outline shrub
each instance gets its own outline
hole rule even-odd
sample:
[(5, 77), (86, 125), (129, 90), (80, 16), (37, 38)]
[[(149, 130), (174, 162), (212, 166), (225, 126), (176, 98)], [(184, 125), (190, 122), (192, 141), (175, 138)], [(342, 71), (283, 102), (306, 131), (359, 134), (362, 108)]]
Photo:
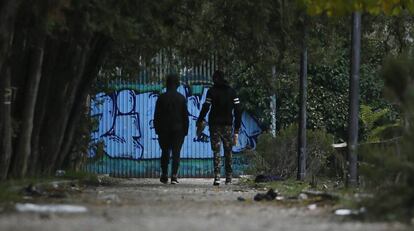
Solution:
[[(349, 80), (349, 62), (347, 56), (338, 57), (335, 62), (324, 64), (322, 63), (309, 65), (308, 78), (307, 127), (313, 129), (326, 129), (329, 133), (334, 135), (337, 140), (347, 140)], [(279, 128), (284, 128), (297, 120), (298, 104), (298, 77), (292, 74), (278, 76), (277, 82), (277, 119)], [(389, 109), (388, 113), (390, 117), (395, 114), (394, 109), (384, 98), (382, 92), (384, 84), (383, 80), (378, 78), (378, 69), (376, 65), (368, 64), (361, 64), (360, 89), (360, 102), (376, 110)], [(365, 136), (363, 128), (361, 131), (360, 138)]]
[(401, 136), (401, 122), (397, 119), (393, 120), (389, 120), (388, 115), (392, 114), (390, 109), (388, 108), (381, 109), (375, 110), (371, 107), (366, 105), (361, 105), (361, 109), (360, 116), (362, 122), (361, 124), (361, 128), (364, 132), (363, 133), (365, 137), (362, 138), (368, 142), (378, 142), (384, 139), (391, 139), (397, 136)]
[[(298, 127), (296, 124), (292, 124), (284, 129), (280, 130), (278, 134), (274, 137), (270, 134), (266, 133), (261, 135), (259, 138), (257, 148), (253, 154), (252, 165), (250, 172), (255, 174), (262, 173), (278, 175), (287, 178), (295, 176), (297, 171), (297, 139)], [(333, 173), (329, 167), (332, 157), (337, 155), (332, 147), (334, 137), (323, 130), (307, 130), (307, 176), (313, 176), (330, 175)]]
[(414, 119), (414, 107), (412, 102), (414, 101), (414, 66), (412, 65), (414, 58), (400, 57), (394, 59), (388, 60), (383, 69), (383, 75), (386, 85), (386, 90), (393, 101), (398, 104), (402, 112), (401, 116), (402, 120), (401, 127), (402, 138), (393, 138), (393, 142), (380, 142), (384, 145), (369, 146), (361, 150), (361, 154), (363, 158), (361, 165), (361, 172), (364, 179), (369, 190), (373, 192), (374, 197), (363, 202), (368, 209), (376, 218), (381, 217), (389, 219), (400, 219), (409, 221), (414, 215)]

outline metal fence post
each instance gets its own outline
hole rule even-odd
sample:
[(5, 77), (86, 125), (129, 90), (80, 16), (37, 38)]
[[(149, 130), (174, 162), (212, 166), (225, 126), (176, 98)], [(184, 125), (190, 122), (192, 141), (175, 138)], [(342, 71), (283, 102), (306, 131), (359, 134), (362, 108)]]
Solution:
[(347, 185), (351, 187), (355, 187), (358, 183), (358, 172), (357, 167), (358, 163), (357, 154), (358, 132), (359, 106), (359, 79), (360, 59), (361, 19), (361, 12), (354, 12), (352, 16), (352, 39), (351, 62), (350, 82), (349, 87), (350, 87), (349, 98), (349, 111), (348, 144), (348, 164)]
[(306, 146), (306, 120), (307, 90), (307, 35), (306, 16), (304, 16), (303, 28), (302, 49), (301, 53), (300, 70), (300, 90), (299, 88), (300, 100), (299, 104), (300, 110), (299, 116), (298, 141), (298, 167), (297, 180), (304, 181), (306, 174), (306, 159), (307, 155)]

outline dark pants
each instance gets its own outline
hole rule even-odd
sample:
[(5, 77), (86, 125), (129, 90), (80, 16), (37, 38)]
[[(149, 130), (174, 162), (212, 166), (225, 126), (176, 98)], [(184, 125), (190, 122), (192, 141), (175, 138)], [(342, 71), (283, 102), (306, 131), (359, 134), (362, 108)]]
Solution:
[(220, 149), (222, 143), (223, 145), (225, 161), (225, 167), (226, 177), (232, 177), (232, 126), (211, 126), (210, 129), (211, 146), (213, 151), (214, 159), (214, 173), (217, 178), (220, 174)]
[(174, 132), (169, 132), (171, 133), (163, 134), (159, 135), (159, 144), (161, 148), (162, 152), (161, 159), (161, 165), (162, 175), (165, 175), (164, 176), (168, 174), (168, 168), (170, 157), (170, 152), (172, 155), (172, 173), (173, 175), (177, 175), (179, 167), (180, 157), (180, 153), (182, 145), (184, 140), (184, 136), (180, 134), (178, 134)]

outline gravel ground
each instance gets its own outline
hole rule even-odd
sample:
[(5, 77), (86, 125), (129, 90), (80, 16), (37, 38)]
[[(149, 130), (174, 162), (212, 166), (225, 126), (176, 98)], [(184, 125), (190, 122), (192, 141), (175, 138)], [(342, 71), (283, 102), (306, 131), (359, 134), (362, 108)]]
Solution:
[[(236, 184), (228, 186), (212, 187), (212, 179), (181, 179), (179, 185), (161, 185), (157, 179), (126, 179), (113, 186), (90, 187), (74, 198), (70, 199), (71, 204), (83, 205), (89, 210), (85, 213), (70, 214), (56, 213), (12, 212), (0, 212), (0, 231), (7, 231), (18, 230), (45, 231), (100, 230), (145, 231), (166, 230), (170, 231), (213, 230), (233, 231), (240, 230), (250, 231), (257, 230), (281, 230), (292, 231), (307, 230), (362, 231), (381, 230), (385, 231), (402, 230), (412, 230), (398, 223), (370, 223), (347, 220), (332, 215), (332, 208), (318, 208), (310, 211), (307, 207), (288, 207), (280, 205), (277, 201), (256, 202), (251, 199), (259, 192)], [(238, 201), (237, 197), (244, 197), (246, 201)]]

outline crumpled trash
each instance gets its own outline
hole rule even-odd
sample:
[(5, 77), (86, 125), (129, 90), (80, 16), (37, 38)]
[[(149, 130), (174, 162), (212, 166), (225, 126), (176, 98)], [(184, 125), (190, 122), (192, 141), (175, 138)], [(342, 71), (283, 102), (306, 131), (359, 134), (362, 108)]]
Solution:
[(308, 199), (308, 195), (304, 193), (300, 193), (298, 196), (298, 199), (301, 200), (307, 200)]
[(351, 215), (353, 213), (352, 210), (348, 209), (338, 209), (337, 210), (336, 209), (334, 213), (335, 215), (344, 216)]
[(311, 204), (306, 207), (310, 210), (314, 210), (317, 209), (317, 204)]
[(334, 211), (334, 214), (340, 216), (358, 215), (359, 215), (366, 212), (366, 209), (363, 207), (358, 210), (344, 209), (338, 209)]
[(48, 197), (53, 198), (67, 198), (69, 196), (67, 192), (61, 189), (57, 189), (55, 190), (49, 190), (47, 194)]
[(83, 213), (88, 211), (87, 207), (77, 205), (73, 205), (55, 204), (46, 204), (42, 205), (38, 204), (27, 203), (21, 204), (23, 203), (17, 203), (15, 206), (16, 210), (20, 212), (33, 212), (48, 213), (46, 212), (53, 213)]
[(22, 192), (24, 196), (34, 197), (38, 197), (43, 195), (46, 193), (41, 189), (32, 184), (29, 184), (27, 187), (23, 188)]
[(278, 194), (273, 189), (269, 189), (267, 193), (263, 194), (265, 193), (259, 193), (254, 196), (254, 200), (256, 201), (269, 200), (267, 201), (274, 200), (277, 196)]
[(66, 173), (65, 170), (56, 170), (55, 175), (56, 177), (60, 177), (65, 176)]
[(262, 175), (257, 175), (255, 179), (255, 182), (258, 183), (268, 182), (277, 181), (283, 181), (284, 179), (283, 177), (275, 175), (264, 175), (260, 174)]
[(285, 197), (281, 196), (276, 196), (275, 200), (276, 198), (276, 200), (281, 201), (285, 199)]
[(80, 189), (75, 185), (77, 184), (72, 183), (69, 181), (53, 181), (55, 182), (50, 182), (38, 184), (34, 184), (32, 183), (25, 187), (23, 187), (21, 192), (23, 197), (27, 199), (35, 197), (42, 197), (61, 198), (65, 198), (69, 196), (69, 192), (80, 192)]
[(239, 201), (245, 201), (247, 200), (243, 197), (240, 196), (236, 199)]
[(119, 204), (120, 202), (121, 204), (121, 200), (118, 195), (114, 194), (108, 194), (106, 195), (99, 195), (98, 198), (99, 200), (104, 201), (108, 204), (115, 203)]
[(322, 200), (330, 200), (334, 201), (339, 199), (339, 196), (337, 195), (326, 192), (314, 191), (304, 190), (306, 191), (302, 191), (302, 193), (307, 195), (309, 199), (310, 198), (320, 198)]

